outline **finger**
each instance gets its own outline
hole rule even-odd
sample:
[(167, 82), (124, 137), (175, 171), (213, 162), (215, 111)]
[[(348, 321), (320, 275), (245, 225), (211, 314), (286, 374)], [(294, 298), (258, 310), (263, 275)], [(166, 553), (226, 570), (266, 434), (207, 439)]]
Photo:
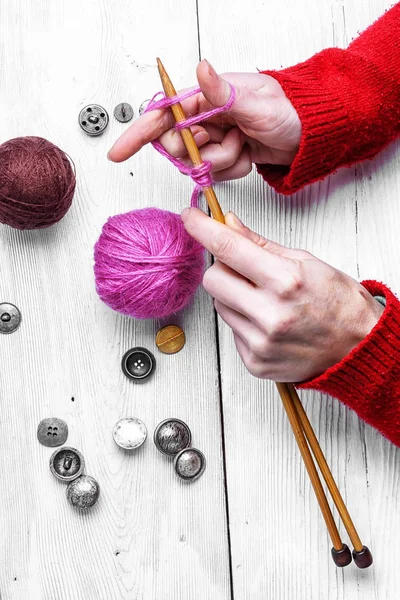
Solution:
[(246, 340), (246, 344), (250, 347), (260, 347), (262, 342), (260, 332), (250, 319), (218, 300), (215, 300), (214, 303), (216, 311), (224, 322), (236, 333), (243, 339)]
[(259, 246), (251, 240), (229, 227), (210, 218), (198, 209), (189, 208), (182, 212), (182, 220), (188, 233), (222, 262), (244, 277), (250, 280), (260, 287), (264, 287), (289, 276), (288, 269), (288, 259)]
[[(175, 120), (170, 110), (159, 109), (147, 112), (138, 118), (117, 140), (108, 153), (109, 160), (116, 162), (122, 162), (139, 151), (142, 147), (158, 138), (166, 131), (174, 127)], [(186, 114), (195, 115), (209, 108), (209, 104), (204, 98), (203, 94), (200, 92), (180, 102)], [(184, 93), (194, 88), (190, 88), (180, 91)]]
[[(187, 156), (187, 150), (182, 138), (181, 133), (174, 130), (175, 129), (171, 129), (160, 136), (158, 140), (167, 151), (171, 155), (176, 158), (182, 158)], [(193, 126), (191, 128), (196, 144), (200, 148), (210, 141), (210, 136), (206, 129), (200, 126)]]
[(236, 348), (241, 359), (244, 365), (251, 375), (258, 378), (280, 380), (279, 378), (273, 379), (274, 370), (269, 363), (269, 361), (261, 360), (251, 351), (246, 342), (238, 333), (233, 333)]
[(225, 181), (239, 179), (244, 177), (248, 175), (252, 170), (252, 162), (249, 150), (246, 146), (242, 151), (234, 165), (216, 172), (213, 171), (213, 178), (215, 182)]
[[(250, 282), (222, 263), (217, 260), (205, 273), (203, 279), (203, 285), (206, 291), (217, 301), (229, 307), (235, 311), (247, 317), (249, 311), (253, 312), (259, 301), (255, 294), (257, 291)], [(261, 310), (261, 303), (265, 301), (260, 298), (260, 305), (257, 307)]]
[[(231, 87), (227, 80), (219, 75), (208, 61), (204, 59), (199, 64), (196, 72), (199, 85), (206, 100), (214, 107), (221, 107), (228, 102), (231, 94)], [(227, 114), (231, 117), (237, 118), (244, 123), (250, 123), (261, 115), (265, 118), (265, 98), (261, 102), (259, 97), (249, 86), (235, 85), (235, 99)], [(264, 81), (258, 74), (258, 87), (262, 86), (260, 82)], [(234, 76), (231, 81), (234, 85)]]
[(226, 134), (220, 144), (215, 143), (211, 143), (204, 147), (201, 153), (202, 160), (211, 162), (212, 166), (212, 172), (214, 173), (230, 167), (236, 163), (242, 151), (243, 141), (239, 128), (231, 128)]
[(174, 125), (174, 120), (171, 111), (159, 110), (155, 110), (148, 113), (144, 114), (127, 129), (117, 140), (106, 156), (113, 162), (122, 162), (139, 151), (143, 146), (157, 138)]
[(225, 217), (225, 224), (232, 229), (236, 231), (262, 248), (267, 249), (269, 252), (276, 253), (282, 256), (289, 256), (294, 252), (289, 249), (275, 242), (268, 240), (259, 234), (253, 231), (242, 223), (242, 222), (234, 213), (230, 212)]

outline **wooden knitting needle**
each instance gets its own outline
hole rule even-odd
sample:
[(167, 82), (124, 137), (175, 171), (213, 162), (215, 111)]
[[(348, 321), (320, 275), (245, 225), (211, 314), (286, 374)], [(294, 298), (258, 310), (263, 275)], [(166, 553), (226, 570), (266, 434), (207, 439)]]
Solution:
[(373, 559), (372, 555), (368, 547), (364, 546), (361, 541), (353, 522), (329, 467), (309, 420), (302, 404), (293, 385), (287, 387), (291, 396), (293, 404), (296, 410), (304, 432), (310, 446), (335, 504), (352, 543), (353, 547), (353, 558), (356, 565), (360, 568), (366, 568), (372, 565)]
[[(278, 390), (280, 394), (297, 442), (302, 455), (314, 489), (333, 544), (332, 555), (336, 566), (347, 566), (351, 561), (352, 557), (349, 549), (342, 541), (324, 492), (313, 460), (296, 410), (293, 404), (291, 395), (287, 384), (277, 384)], [(194, 166), (200, 166), (203, 162), (199, 151), (190, 128), (186, 128), (180, 131), (186, 148)], [(224, 223), (225, 219), (213, 188), (210, 186), (203, 189), (212, 215), (217, 221)], [(161, 61), (157, 57), (157, 64), (165, 95), (170, 98), (176, 96), (176, 91)], [(181, 122), (185, 120), (186, 116), (180, 103), (175, 103), (171, 108), (176, 122)]]

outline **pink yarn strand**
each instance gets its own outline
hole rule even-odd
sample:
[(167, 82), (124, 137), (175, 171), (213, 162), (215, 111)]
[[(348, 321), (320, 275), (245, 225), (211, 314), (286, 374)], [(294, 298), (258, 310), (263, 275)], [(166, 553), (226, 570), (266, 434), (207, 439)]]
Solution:
[[(210, 161), (205, 161), (200, 165), (196, 167), (187, 167), (183, 162), (169, 154), (159, 141), (155, 141), (151, 143), (156, 150), (178, 168), (181, 173), (190, 177), (196, 184), (191, 197), (191, 206), (197, 207), (201, 191), (214, 183), (211, 175), (212, 165)], [(234, 102), (236, 95), (234, 87), (230, 85), (231, 92), (227, 102), (222, 106), (210, 110), (188, 118), (181, 122), (175, 124), (175, 130), (180, 131), (195, 124), (202, 122), (224, 112), (229, 111)], [(184, 93), (168, 99), (163, 92), (159, 92), (152, 97), (144, 112), (155, 110), (168, 108), (184, 100), (201, 92), (201, 88), (197, 87)], [(161, 99), (157, 100), (160, 95)]]

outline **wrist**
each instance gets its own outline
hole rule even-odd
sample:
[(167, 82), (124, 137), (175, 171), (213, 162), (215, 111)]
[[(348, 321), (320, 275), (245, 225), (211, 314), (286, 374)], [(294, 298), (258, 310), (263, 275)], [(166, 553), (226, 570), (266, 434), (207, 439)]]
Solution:
[(357, 291), (357, 301), (351, 304), (354, 307), (350, 314), (348, 314), (346, 321), (347, 325), (346, 329), (348, 334), (342, 337), (342, 344), (339, 352), (337, 352), (331, 366), (333, 366), (338, 363), (349, 354), (369, 335), (380, 319), (385, 309), (384, 304), (376, 299), (361, 285)]

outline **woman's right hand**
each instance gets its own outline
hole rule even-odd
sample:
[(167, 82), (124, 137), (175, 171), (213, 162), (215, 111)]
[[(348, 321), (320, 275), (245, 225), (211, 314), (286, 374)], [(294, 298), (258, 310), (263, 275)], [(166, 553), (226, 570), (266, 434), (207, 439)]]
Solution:
[[(202, 148), (201, 154), (203, 159), (211, 162), (213, 179), (219, 181), (244, 177), (252, 170), (252, 163), (290, 165), (297, 153), (301, 134), (301, 124), (297, 113), (278, 82), (272, 77), (259, 73), (229, 73), (219, 76), (207, 61), (203, 59), (197, 67), (197, 78), (201, 92), (183, 101), (181, 106), (189, 117), (223, 105), (228, 101), (231, 91), (228, 82), (235, 86), (236, 98), (229, 112), (220, 114), (201, 125), (196, 125), (191, 128), (198, 146)], [(174, 120), (170, 110), (154, 110), (144, 114), (118, 139), (107, 155), (112, 162), (122, 162), (136, 153), (145, 145), (157, 138), (170, 154), (186, 163), (190, 164), (180, 133), (174, 130)]]

